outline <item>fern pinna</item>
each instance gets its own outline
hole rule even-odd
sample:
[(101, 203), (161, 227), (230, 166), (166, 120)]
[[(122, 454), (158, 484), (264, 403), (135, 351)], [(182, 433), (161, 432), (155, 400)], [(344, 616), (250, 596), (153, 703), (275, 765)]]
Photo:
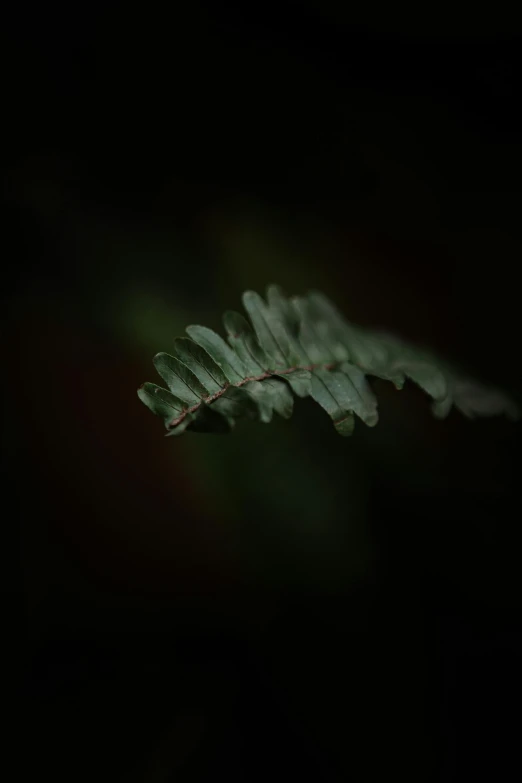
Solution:
[(176, 338), (172, 355), (162, 352), (153, 357), (155, 368), (169, 389), (147, 382), (138, 391), (139, 397), (152, 412), (162, 417), (169, 435), (177, 435), (187, 430), (206, 432), (228, 432), (241, 417), (270, 422), (274, 412), (285, 418), (290, 417), (293, 407), (293, 393), (299, 397), (311, 396), (330, 416), (338, 433), (346, 436), (353, 432), (355, 415), (371, 427), (378, 422), (377, 401), (366, 377), (373, 376), (390, 381), (400, 390), (409, 378), (431, 396), (433, 414), (440, 419), (446, 417), (453, 405), (467, 416), (505, 414), (512, 419), (518, 418), (517, 406), (502, 391), (484, 386), (464, 376), (427, 352), (410, 346), (390, 335), (366, 330), (348, 323), (324, 294), (313, 292), (305, 297), (286, 298), (278, 286), (270, 285), (267, 290), (267, 300), (250, 290), (243, 294), (243, 305), (251, 323), (241, 314), (229, 311), (223, 316), (228, 343), (211, 329), (195, 325), (187, 327), (188, 338)]

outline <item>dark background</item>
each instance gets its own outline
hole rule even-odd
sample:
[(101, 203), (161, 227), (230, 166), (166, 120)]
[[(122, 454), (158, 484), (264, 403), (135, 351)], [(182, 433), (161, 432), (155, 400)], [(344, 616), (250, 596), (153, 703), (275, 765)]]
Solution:
[(191, 322), (219, 328), (222, 311), (238, 308), (241, 291), (277, 281), (291, 294), (319, 287), (356, 323), (388, 328), (416, 343), (429, 345), (482, 379), (520, 394), (519, 286), (521, 181), (520, 28), (495, 7), (475, 14), (365, 9), (311, 1), (257, 5), (196, 2), (163, 16), (145, 5), (135, 12), (124, 4), (18, 7), (7, 18), (6, 102), (7, 158), (4, 287), (8, 507), (20, 524), (24, 615), (22, 768), (55, 780), (159, 781), (376, 780), (514, 780), (520, 778), (521, 626), (519, 427), (501, 419), (469, 422), (454, 411), (445, 423), (431, 419), (427, 400), (411, 385), (399, 394), (377, 381), (381, 421), (372, 431), (359, 424), (351, 441), (339, 438), (317, 405), (298, 400), (291, 421), (240, 427), (230, 438), (193, 435), (171, 440), (135, 396), (138, 385), (155, 379), (151, 359)]

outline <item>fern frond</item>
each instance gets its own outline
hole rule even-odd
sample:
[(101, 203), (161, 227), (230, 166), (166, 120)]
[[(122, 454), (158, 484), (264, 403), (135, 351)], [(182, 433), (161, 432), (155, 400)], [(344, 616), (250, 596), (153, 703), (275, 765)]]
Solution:
[(486, 387), (458, 373), (428, 352), (410, 346), (395, 337), (366, 330), (348, 323), (324, 295), (313, 291), (306, 297), (286, 298), (277, 286), (268, 286), (266, 300), (251, 290), (243, 293), (243, 305), (250, 321), (241, 314), (229, 311), (223, 316), (228, 343), (214, 331), (202, 326), (189, 326), (186, 330), (189, 337), (175, 339), (173, 355), (158, 353), (154, 359), (155, 368), (169, 389), (146, 382), (138, 391), (139, 397), (154, 413), (162, 417), (169, 435), (177, 435), (188, 429), (203, 432), (229, 431), (240, 418), (247, 418), (270, 422), (274, 412), (285, 418), (290, 417), (293, 407), (293, 393), (299, 397), (311, 396), (330, 416), (337, 431), (342, 435), (352, 434), (355, 415), (371, 427), (378, 422), (377, 401), (366, 377), (373, 376), (390, 381), (400, 390), (407, 379), (412, 380), (432, 398), (432, 411), (437, 418), (445, 418), (454, 406), (468, 417), (505, 414), (514, 421), (520, 414), (513, 401), (500, 390)]

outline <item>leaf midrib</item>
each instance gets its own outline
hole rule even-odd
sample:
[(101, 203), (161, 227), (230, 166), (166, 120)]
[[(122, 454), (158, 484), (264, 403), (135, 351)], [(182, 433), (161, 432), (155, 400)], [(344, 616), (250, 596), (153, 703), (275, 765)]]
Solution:
[(298, 370), (306, 370), (312, 372), (317, 369), (332, 370), (338, 367), (342, 362), (332, 362), (324, 364), (319, 363), (308, 365), (298, 365), (287, 368), (283, 368), (279, 369), (275, 372), (266, 371), (260, 375), (256, 376), (248, 376), (235, 383), (228, 382), (217, 392), (205, 399), (186, 409), (177, 417), (168, 423), (169, 430), (182, 422), (186, 416), (195, 412), (204, 404), (209, 405), (217, 399), (224, 395), (227, 390), (232, 387), (239, 388), (249, 382), (255, 381), (260, 382), (272, 377), (276, 378), (280, 375), (290, 374)]

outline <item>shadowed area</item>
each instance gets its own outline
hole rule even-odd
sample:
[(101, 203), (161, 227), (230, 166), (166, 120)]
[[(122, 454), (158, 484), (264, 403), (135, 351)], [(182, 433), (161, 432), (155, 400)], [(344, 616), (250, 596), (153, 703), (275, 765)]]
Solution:
[(136, 388), (156, 377), (151, 359), (196, 323), (223, 333), (221, 313), (238, 307), (242, 292), (277, 282), (291, 295), (323, 290), (351, 322), (397, 335), (446, 357), (480, 380), (497, 385), (520, 399), (519, 296), (513, 273), (520, 259), (521, 130), (517, 102), (520, 74), (520, 30), (494, 13), (469, 17), (344, 10), (338, 4), (309, 2), (249, 8), (245, 4), (194, 2), (169, 21), (119, 4), (9, 12), (10, 128), (3, 297), (5, 334), (6, 523), (20, 531), (25, 633), (24, 675), (19, 696), (25, 715), (21, 764), (26, 772), (58, 780), (127, 782), (313, 780), (328, 781), (515, 779), (521, 768), (514, 720), (521, 694), (519, 426), (503, 418), (469, 421), (455, 411), (442, 423), (432, 418), (424, 393), (409, 382), (401, 392), (378, 378), (371, 382), (380, 406), (377, 427), (356, 426), (352, 438), (338, 438), (327, 414), (309, 399), (296, 399), (292, 419), (241, 423), (232, 436), (191, 433), (173, 439), (137, 399)]

